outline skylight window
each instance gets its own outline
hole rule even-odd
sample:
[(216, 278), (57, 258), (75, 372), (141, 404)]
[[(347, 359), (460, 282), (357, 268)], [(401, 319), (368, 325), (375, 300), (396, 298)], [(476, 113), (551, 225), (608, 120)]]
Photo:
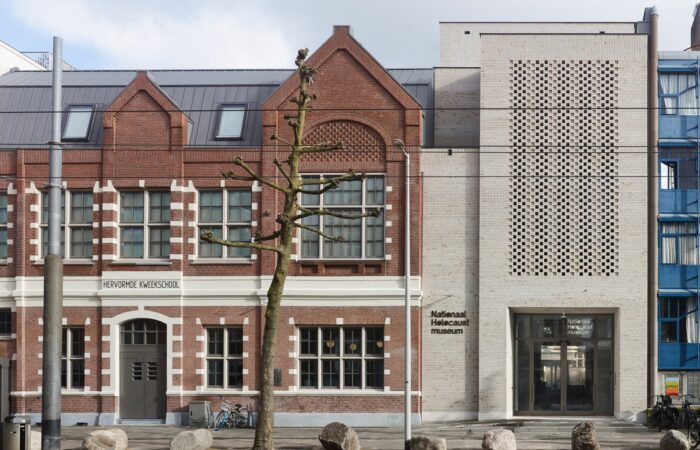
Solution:
[(225, 104), (221, 106), (216, 137), (219, 139), (240, 139), (243, 134), (243, 130), (245, 115), (245, 105), (235, 104)]
[(67, 110), (62, 139), (67, 140), (84, 140), (88, 138), (94, 109), (92, 105), (70, 105)]

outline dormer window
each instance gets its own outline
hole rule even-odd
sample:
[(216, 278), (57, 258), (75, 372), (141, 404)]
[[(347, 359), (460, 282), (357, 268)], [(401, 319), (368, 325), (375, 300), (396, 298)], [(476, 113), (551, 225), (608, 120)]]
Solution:
[(216, 136), (217, 139), (238, 139), (242, 138), (246, 111), (245, 105), (239, 104), (222, 104), (220, 111), (218, 125)]
[(94, 105), (70, 105), (67, 109), (62, 138), (64, 140), (87, 140), (89, 136), (90, 127), (94, 110)]

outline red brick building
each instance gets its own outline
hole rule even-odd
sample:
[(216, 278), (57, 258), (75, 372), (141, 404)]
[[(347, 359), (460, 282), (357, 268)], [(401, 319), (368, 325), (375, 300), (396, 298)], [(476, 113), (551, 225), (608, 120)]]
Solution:
[[(270, 136), (290, 134), (284, 118), (298, 83), (293, 71), (245, 71), (65, 72), (64, 77), (64, 384), (63, 397), (64, 425), (80, 422), (109, 424), (131, 419), (153, 419), (182, 424), (191, 400), (209, 399), (217, 409), (219, 395), (254, 407), (258, 394), (258, 378), (266, 292), (275, 264), (273, 254), (220, 248), (197, 239), (204, 229), (232, 240), (249, 240), (256, 231), (271, 232), (282, 203), (275, 190), (253, 183), (225, 180), (220, 173), (232, 169), (231, 159), (238, 155), (266, 177), (281, 177), (272, 161), (285, 158), (287, 148), (276, 146)], [(284, 298), (277, 356), (276, 395), (278, 425), (324, 424), (334, 418), (358, 425), (401, 423), (403, 397), (404, 179), (402, 154), (391, 142), (401, 138), (409, 148), (418, 149), (426, 138), (422, 109), (430, 106), (432, 71), (416, 69), (386, 71), (351, 35), (348, 27), (335, 27), (333, 35), (309, 57), (309, 64), (319, 70), (311, 89), (319, 96), (307, 123), (306, 143), (343, 140), (347, 150), (305, 157), (301, 167), (306, 176), (329, 176), (352, 169), (368, 174), (366, 181), (347, 183), (323, 196), (321, 205), (354, 212), (380, 207), (382, 216), (355, 221), (327, 218), (308, 224), (347, 238), (339, 244), (305, 232), (299, 234)], [(43, 258), (50, 119), (50, 73), (15, 72), (0, 77), (0, 118), (0, 406), (0, 413), (40, 416), (41, 383)], [(414, 367), (415, 413), (420, 413), (421, 186), (419, 157), (412, 164), (413, 231)], [(309, 207), (321, 206), (310, 198), (301, 200)]]

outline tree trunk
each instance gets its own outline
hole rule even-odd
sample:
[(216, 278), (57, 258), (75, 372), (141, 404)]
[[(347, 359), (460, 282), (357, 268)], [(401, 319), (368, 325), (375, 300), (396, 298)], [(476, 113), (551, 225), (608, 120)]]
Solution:
[[(262, 349), (262, 374), (257, 422), (253, 450), (274, 450), (273, 433), (274, 398), (274, 362), (276, 347), (280, 307), (287, 275), (290, 257), (289, 246), (286, 250), (278, 254), (276, 268), (272, 281), (267, 293), (268, 302), (265, 317), (265, 324)], [(283, 244), (287, 241), (291, 242), (291, 226), (285, 225), (282, 238)]]

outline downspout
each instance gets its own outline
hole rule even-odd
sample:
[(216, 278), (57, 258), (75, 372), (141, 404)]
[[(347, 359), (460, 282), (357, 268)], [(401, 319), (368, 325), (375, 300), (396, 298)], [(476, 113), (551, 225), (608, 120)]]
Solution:
[(648, 200), (647, 212), (648, 254), (648, 393), (647, 400), (650, 408), (653, 404), (653, 396), (657, 393), (658, 383), (657, 377), (658, 361), (658, 312), (657, 308), (658, 298), (658, 169), (658, 155), (657, 151), (658, 135), (658, 13), (655, 7), (651, 7), (649, 14), (647, 96), (647, 178)]

